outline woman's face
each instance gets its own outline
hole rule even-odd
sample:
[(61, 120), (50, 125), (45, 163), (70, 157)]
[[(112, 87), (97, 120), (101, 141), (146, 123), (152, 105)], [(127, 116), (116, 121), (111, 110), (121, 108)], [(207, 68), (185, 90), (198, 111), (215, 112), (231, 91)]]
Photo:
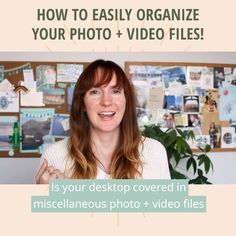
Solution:
[(110, 132), (114, 132), (118, 130), (124, 114), (126, 105), (126, 100), (123, 88), (121, 89), (115, 87), (116, 83), (116, 77), (117, 76), (113, 75), (112, 79), (108, 85), (103, 85), (100, 87), (94, 87), (87, 91), (84, 97), (85, 108), (88, 118), (90, 122), (91, 130), (94, 131)]
[(190, 115), (190, 121), (193, 122), (195, 121), (195, 119), (194, 115)]

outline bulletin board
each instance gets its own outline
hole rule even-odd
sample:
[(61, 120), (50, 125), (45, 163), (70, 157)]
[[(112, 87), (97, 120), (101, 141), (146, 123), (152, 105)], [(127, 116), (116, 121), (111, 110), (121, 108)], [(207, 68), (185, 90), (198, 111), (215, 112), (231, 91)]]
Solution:
[[(52, 131), (52, 127), (48, 128), (49, 116), (51, 123), (54, 118), (56, 123), (60, 119), (62, 119), (64, 127), (67, 127), (69, 112), (68, 99), (71, 98), (73, 91), (78, 76), (89, 63), (85, 62), (62, 62), (10, 61), (0, 61), (0, 157), (40, 157), (40, 152), (35, 151), (33, 145), (30, 146), (27, 142), (18, 149), (15, 149), (13, 154), (8, 151), (11, 144), (9, 144), (8, 136), (13, 128), (12, 124), (16, 117), (19, 123), (20, 135), (26, 137), (25, 141), (30, 138), (29, 132), (33, 129), (40, 129), (37, 135), (34, 131), (35, 137), (39, 134), (38, 140), (42, 139), (43, 134), (39, 132), (46, 132), (45, 128)], [(64, 137), (56, 134), (60, 132), (57, 126), (54, 132), (55, 134), (53, 139), (57, 140)], [(45, 135), (47, 141), (51, 142), (49, 136)], [(44, 117), (46, 121), (37, 122)], [(36, 106), (32, 103), (36, 101)], [(65, 128), (65, 133), (69, 134)], [(46, 77), (46, 81), (42, 82)], [(21, 122), (25, 119), (24, 123)], [(9, 90), (14, 90), (10, 92)]]
[(236, 152), (236, 64), (191, 63), (185, 62), (130, 62), (125, 62), (125, 72), (134, 84), (137, 97), (137, 112), (139, 125), (157, 124), (164, 130), (177, 126), (184, 130), (192, 129), (197, 140), (189, 143), (193, 151), (198, 151), (197, 146), (204, 147), (205, 143), (211, 145), (211, 151), (216, 152)]

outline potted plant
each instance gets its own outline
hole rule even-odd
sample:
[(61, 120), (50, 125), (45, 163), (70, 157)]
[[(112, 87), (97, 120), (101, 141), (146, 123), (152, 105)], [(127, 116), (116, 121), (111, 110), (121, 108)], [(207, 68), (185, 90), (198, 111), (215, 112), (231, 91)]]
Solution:
[[(165, 146), (167, 153), (168, 158), (171, 177), (173, 179), (189, 179), (189, 184), (210, 184), (207, 177), (203, 175), (206, 174), (212, 169), (213, 171), (213, 165), (210, 159), (207, 154), (211, 149), (210, 145), (207, 145), (203, 148), (198, 147), (201, 152), (200, 154), (194, 153), (191, 149), (187, 141), (189, 139), (195, 139), (193, 131), (183, 132), (179, 127), (169, 129), (163, 132), (160, 127), (156, 125), (149, 125), (145, 126), (142, 132), (144, 136), (152, 138), (157, 140)], [(178, 171), (178, 166), (181, 160), (186, 159), (186, 169), (187, 175), (182, 172)], [(189, 176), (190, 171), (193, 171), (194, 177)]]

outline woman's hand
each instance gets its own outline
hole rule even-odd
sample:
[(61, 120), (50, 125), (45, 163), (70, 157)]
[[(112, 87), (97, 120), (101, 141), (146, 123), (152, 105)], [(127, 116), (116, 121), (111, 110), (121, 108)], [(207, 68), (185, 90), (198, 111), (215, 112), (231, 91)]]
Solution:
[(55, 167), (49, 166), (48, 168), (48, 163), (46, 159), (44, 159), (42, 164), (35, 178), (36, 182), (36, 184), (48, 184), (50, 179), (65, 179), (65, 175), (60, 170), (53, 168)]

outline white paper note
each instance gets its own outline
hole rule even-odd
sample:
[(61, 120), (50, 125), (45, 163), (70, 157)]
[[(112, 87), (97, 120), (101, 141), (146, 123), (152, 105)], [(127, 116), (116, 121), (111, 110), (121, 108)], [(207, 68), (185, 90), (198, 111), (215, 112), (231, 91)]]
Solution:
[(28, 70), (23, 70), (24, 80), (24, 86), (29, 89), (34, 87), (34, 78), (33, 69), (26, 69)]
[(13, 90), (14, 86), (6, 79), (4, 79), (0, 84), (0, 92), (11, 92)]
[(20, 103), (21, 101), (21, 106), (29, 106), (33, 107), (44, 106), (46, 105), (43, 103), (43, 92), (38, 92), (37, 93), (36, 88), (32, 88), (27, 94), (24, 94), (24, 92), (21, 92), (21, 96)]
[(62, 125), (64, 130), (66, 131), (69, 130), (69, 118), (67, 119), (63, 119), (65, 120), (61, 121), (61, 125)]

